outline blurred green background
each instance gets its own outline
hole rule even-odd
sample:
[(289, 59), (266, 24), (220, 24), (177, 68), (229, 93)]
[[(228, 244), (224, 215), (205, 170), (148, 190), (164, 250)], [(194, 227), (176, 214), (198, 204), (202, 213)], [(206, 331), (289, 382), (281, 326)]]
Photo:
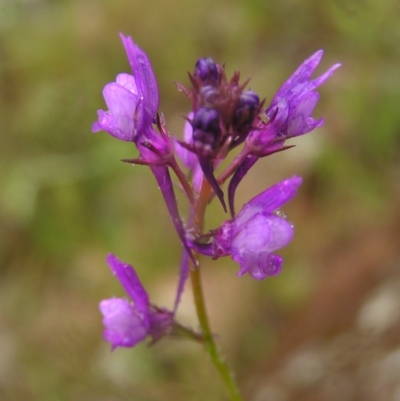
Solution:
[[(180, 137), (189, 102), (172, 82), (188, 83), (187, 72), (192, 70), (197, 57), (210, 56), (227, 67), (228, 74), (240, 69), (243, 78), (252, 77), (250, 87), (268, 100), (302, 61), (321, 47), (325, 52), (318, 74), (337, 61), (343, 65), (323, 87), (315, 116), (325, 118), (325, 126), (297, 140), (295, 148), (260, 161), (239, 189), (237, 202), (239, 206), (274, 182), (295, 174), (305, 177), (300, 193), (284, 210), (296, 228), (294, 240), (282, 253), (286, 260), (282, 275), (260, 282), (234, 276), (239, 267), (228, 258), (204, 264), (204, 281), (213, 327), (248, 401), (321, 400), (400, 400), (400, 272), (399, 268), (400, 130), (400, 5), (399, 1), (289, 0), (140, 1), (136, 0), (0, 0), (0, 400), (94, 400), (98, 401), (225, 400), (223, 389), (207, 356), (198, 344), (167, 339), (149, 349), (144, 343), (134, 349), (119, 349), (112, 353), (103, 339), (98, 303), (101, 299), (124, 294), (104, 261), (109, 251), (135, 266), (156, 304), (172, 306), (181, 250), (153, 178), (147, 168), (127, 166), (118, 160), (137, 156), (134, 146), (101, 133), (90, 133), (97, 109), (105, 107), (100, 90), (120, 72), (130, 72), (118, 32), (132, 36), (151, 58), (160, 86), (161, 109), (165, 114), (170, 132)], [(183, 322), (197, 328), (188, 285), (179, 315)], [(223, 218), (218, 204), (211, 207), (209, 228), (215, 227)]]

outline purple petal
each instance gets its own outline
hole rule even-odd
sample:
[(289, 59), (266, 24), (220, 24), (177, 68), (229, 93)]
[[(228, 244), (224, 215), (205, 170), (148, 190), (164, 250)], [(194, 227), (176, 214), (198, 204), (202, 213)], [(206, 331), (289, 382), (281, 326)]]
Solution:
[(287, 97), (289, 92), (299, 92), (303, 90), (303, 84), (307, 82), (318, 65), (321, 59), (323, 54), (323, 50), (319, 50), (303, 62), (284, 84), (281, 87), (276, 94), (271, 103), (275, 103), (279, 98)]
[(134, 94), (138, 95), (138, 90), (136, 84), (135, 79), (132, 75), (124, 73), (121, 73), (117, 75), (116, 79), (116, 83), (124, 87)]
[(319, 77), (311, 81), (310, 78), (320, 62), (323, 55), (323, 50), (319, 50), (303, 62), (287, 81), (284, 83), (275, 96), (272, 103), (278, 98), (287, 97), (289, 92), (298, 93), (308, 91), (312, 91), (326, 81), (341, 64), (338, 63), (329, 68), (329, 70)]
[(256, 280), (262, 280), (266, 278), (278, 275), (282, 270), (283, 259), (279, 255), (273, 254), (267, 254), (263, 253), (258, 255), (257, 262), (253, 264), (248, 268), (242, 266), (241, 270), (236, 274), (241, 277), (243, 274), (248, 273)]
[(97, 132), (103, 130), (117, 138), (126, 141), (134, 141), (136, 136), (136, 130), (134, 117), (138, 103), (138, 97), (133, 93), (124, 87), (116, 83), (111, 83), (106, 85), (102, 92), (109, 111), (105, 112), (101, 110), (98, 111), (98, 122), (94, 123), (92, 127), (93, 132)]
[(332, 66), (323, 74), (319, 77), (311, 81), (308, 87), (308, 90), (313, 90), (319, 86), (323, 83), (332, 75), (335, 70), (341, 66), (341, 64), (339, 63), (337, 63)]
[(108, 254), (107, 261), (111, 269), (121, 283), (127, 293), (133, 301), (138, 315), (142, 320), (145, 327), (149, 328), (148, 313), (148, 308), (149, 300), (148, 295), (141, 283), (133, 267), (120, 261), (114, 254)]
[(254, 215), (243, 225), (237, 226), (235, 223), (233, 230), (234, 232), (231, 246), (232, 250), (232, 254), (237, 255), (237, 257), (241, 257), (246, 254), (258, 254), (262, 252), (270, 253), (285, 246), (291, 241), (293, 234), (293, 226), (286, 220), (273, 214), (265, 213), (260, 212)]
[(293, 177), (276, 184), (255, 197), (247, 203), (239, 213), (235, 221), (239, 225), (245, 224), (250, 217), (259, 211), (271, 213), (281, 207), (285, 203), (292, 199), (296, 195), (298, 187), (302, 184), (302, 178), (294, 175)]
[(139, 129), (142, 129), (146, 125), (151, 125), (154, 118), (157, 112), (159, 104), (159, 95), (157, 83), (150, 61), (145, 52), (134, 43), (131, 37), (125, 36), (121, 33), (120, 36), (126, 51), (127, 56), (132, 69), (138, 91), (143, 101), (144, 113), (143, 120), (138, 122)]
[(112, 349), (113, 349), (119, 346), (126, 347), (131, 347), (135, 345), (146, 338), (148, 331), (147, 327), (137, 314), (137, 313), (133, 305), (124, 299), (116, 298), (101, 301), (99, 305), (100, 310), (104, 317), (103, 319), (103, 323), (105, 327), (103, 334), (106, 341), (112, 344)]
[(323, 119), (317, 120), (317, 121), (310, 117), (319, 99), (319, 94), (316, 92), (308, 92), (301, 96), (298, 100), (295, 105), (292, 105), (291, 110), (291, 116), (288, 121), (287, 134), (290, 136), (296, 136), (305, 134), (313, 130), (314, 128), (323, 124)]
[(304, 62), (300, 66), (295, 72), (281, 87), (275, 95), (270, 105), (265, 112), (269, 120), (261, 129), (250, 132), (246, 139), (246, 146), (250, 154), (259, 157), (263, 157), (281, 149), (285, 140), (291, 137), (305, 134), (311, 131), (315, 128), (323, 124), (323, 119), (316, 120), (312, 117), (312, 113), (318, 101), (319, 97), (318, 93), (312, 91), (327, 80), (341, 64), (335, 64), (319, 77), (311, 81), (310, 78), (320, 61), (323, 54), (322, 49), (314, 54)]
[[(242, 227), (232, 242), (232, 258), (242, 266), (238, 275), (242, 275), (247, 272), (255, 279), (263, 279), (268, 276), (279, 274), (283, 260), (279, 257), (272, 257), (272, 252), (285, 246), (290, 242), (293, 236), (293, 226), (284, 219), (272, 214), (268, 214), (258, 213), (249, 220), (246, 226)], [(274, 262), (280, 261), (279, 265)]]

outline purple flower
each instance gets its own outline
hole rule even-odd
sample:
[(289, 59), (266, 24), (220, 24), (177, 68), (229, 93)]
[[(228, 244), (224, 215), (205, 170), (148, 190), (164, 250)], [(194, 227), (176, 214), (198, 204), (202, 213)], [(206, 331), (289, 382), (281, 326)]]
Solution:
[(104, 337), (107, 342), (111, 343), (113, 349), (119, 346), (124, 347), (132, 347), (143, 340), (149, 335), (153, 338), (153, 342), (172, 331), (173, 321), (173, 313), (165, 309), (158, 308), (150, 304), (148, 295), (141, 283), (133, 267), (122, 262), (115, 256), (110, 254), (107, 259), (108, 264), (130, 297), (131, 301), (119, 298), (112, 298), (101, 301), (99, 305), (100, 310), (103, 315), (104, 333)]
[[(98, 121), (92, 125), (92, 131), (97, 132), (102, 130), (121, 140), (135, 142), (140, 152), (140, 159), (134, 162), (145, 164), (165, 164), (172, 158), (174, 150), (173, 145), (167, 133), (161, 123), (157, 118), (157, 113), (159, 102), (159, 93), (156, 79), (149, 59), (145, 52), (136, 45), (131, 38), (120, 34), (130, 64), (134, 75), (124, 73), (117, 75), (116, 81), (106, 85), (103, 90), (103, 95), (109, 111), (98, 110)], [(157, 124), (160, 132), (156, 132), (152, 124)]]
[(323, 118), (316, 120), (311, 116), (319, 98), (319, 94), (314, 90), (325, 82), (341, 64), (335, 64), (319, 77), (313, 80), (309, 80), (322, 58), (323, 51), (319, 50), (301, 64), (291, 77), (284, 83), (275, 95), (270, 105), (265, 112), (268, 121), (259, 123), (258, 128), (250, 132), (245, 141), (245, 147), (241, 154), (246, 156), (238, 167), (229, 184), (228, 195), (231, 213), (234, 217), (234, 198), (237, 187), (249, 170), (260, 158), (292, 146), (283, 147), (286, 139), (308, 133), (317, 127), (323, 125)]
[(248, 202), (238, 214), (236, 218), (225, 222), (214, 232), (214, 242), (206, 245), (195, 243), (194, 248), (201, 253), (215, 257), (231, 255), (234, 260), (240, 264), (239, 276), (248, 273), (256, 280), (261, 280), (280, 273), (283, 262), (283, 258), (273, 252), (285, 246), (291, 241), (293, 234), (293, 226), (275, 211), (294, 197), (302, 181), (300, 177), (294, 176), (275, 185), (260, 194)]
[(251, 132), (246, 140), (246, 145), (250, 152), (248, 153), (261, 157), (270, 153), (282, 146), (284, 140), (288, 138), (305, 134), (322, 125), (324, 121), (323, 118), (316, 120), (312, 117), (312, 113), (319, 99), (319, 94), (314, 90), (326, 81), (341, 64), (335, 64), (319, 77), (313, 80), (309, 79), (318, 65), (323, 55), (323, 51), (319, 50), (306, 60), (300, 66), (295, 72), (281, 87), (275, 95), (270, 105), (266, 110), (266, 115), (269, 121), (258, 129)]
[(98, 121), (92, 125), (92, 131), (97, 132), (103, 130), (107, 132), (111, 135), (119, 139), (126, 141), (135, 141), (138, 135), (137, 128), (136, 115), (139, 102), (139, 97), (134, 77), (125, 73), (117, 75), (116, 82), (108, 83), (103, 90), (103, 94), (106, 104), (109, 109), (108, 111), (98, 110)]
[(121, 140), (137, 142), (138, 138), (151, 126), (156, 115), (159, 103), (159, 94), (157, 84), (150, 61), (146, 54), (135, 44), (131, 38), (120, 34), (121, 39), (125, 48), (127, 56), (133, 72), (133, 76), (125, 73), (117, 75), (116, 82), (108, 83), (103, 90), (103, 95), (109, 111), (98, 110), (98, 121), (93, 124), (92, 129), (95, 132), (103, 130)]

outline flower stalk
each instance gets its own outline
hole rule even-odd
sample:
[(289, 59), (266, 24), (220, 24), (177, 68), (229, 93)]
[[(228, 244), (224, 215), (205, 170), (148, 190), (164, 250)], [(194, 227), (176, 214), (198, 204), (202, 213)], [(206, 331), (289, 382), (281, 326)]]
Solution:
[[(273, 185), (248, 201), (236, 215), (235, 208), (235, 190), (258, 159), (293, 147), (284, 143), (290, 138), (305, 134), (322, 125), (323, 119), (314, 119), (312, 114), (320, 95), (314, 90), (325, 82), (340, 65), (335, 64), (319, 77), (312, 80), (311, 76), (321, 60), (323, 52), (319, 51), (309, 57), (281, 87), (266, 108), (256, 92), (246, 89), (249, 80), (240, 83), (240, 74), (236, 71), (230, 79), (226, 76), (224, 68), (209, 57), (197, 60), (193, 74), (189, 74), (191, 88), (177, 84), (178, 89), (188, 96), (193, 108), (186, 118), (183, 141), (169, 136), (163, 115), (158, 111), (159, 93), (156, 79), (148, 56), (132, 39), (120, 34), (132, 72), (118, 74), (115, 81), (104, 86), (103, 94), (108, 110), (98, 110), (98, 119), (92, 126), (92, 132), (105, 131), (120, 140), (134, 143), (139, 153), (137, 158), (122, 161), (149, 167), (160, 189), (175, 231), (183, 247), (179, 277), (174, 305), (171, 310), (154, 305), (134, 268), (111, 254), (106, 258), (111, 270), (127, 293), (129, 299), (115, 298), (103, 300), (99, 305), (103, 318), (104, 329), (103, 336), (113, 349), (117, 347), (132, 347), (147, 339), (153, 344), (164, 337), (172, 336), (190, 339), (203, 344), (223, 382), (231, 401), (242, 401), (236, 381), (217, 343), (209, 321), (201, 276), (204, 267), (200, 265), (201, 255), (214, 259), (229, 256), (241, 267), (236, 276), (248, 274), (255, 280), (262, 280), (280, 274), (284, 259), (275, 252), (289, 244), (294, 234), (294, 227), (278, 209), (293, 198), (302, 182), (301, 177), (294, 176)], [(188, 276), (191, 282), (195, 306), (201, 332), (195, 331), (176, 321), (177, 310)], [(207, 207), (214, 198), (219, 201), (224, 212), (230, 211), (230, 218), (208, 233), (204, 231)], [(186, 227), (181, 216), (170, 172), (175, 174), (188, 201), (189, 217)], [(217, 171), (220, 163), (235, 148), (242, 145), (242, 150), (222, 173)], [(227, 203), (222, 185), (228, 182)], [(183, 170), (178, 163), (177, 156), (187, 171)]]
[[(192, 266), (190, 270), (190, 276), (196, 312), (203, 337), (203, 341), (205, 349), (209, 355), (212, 362), (220, 376), (230, 397), (231, 401), (243, 401), (237, 384), (233, 374), (230, 369), (221, 351), (216, 342), (212, 332), (207, 312), (203, 289), (201, 277), (201, 264), (199, 260), (199, 255), (195, 252), (195, 257), (198, 261), (197, 267)], [(191, 228), (196, 232), (202, 232), (204, 224), (204, 219), (210, 191), (210, 187), (207, 181), (205, 181), (198, 201), (193, 209), (193, 220), (194, 224)]]

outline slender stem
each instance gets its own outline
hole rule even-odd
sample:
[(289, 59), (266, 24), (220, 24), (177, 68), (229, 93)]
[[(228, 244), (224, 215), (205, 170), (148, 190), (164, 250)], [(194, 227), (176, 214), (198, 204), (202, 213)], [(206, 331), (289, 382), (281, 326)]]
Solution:
[[(200, 264), (199, 263), (197, 268), (190, 269), (190, 275), (193, 291), (196, 310), (203, 336), (204, 346), (225, 385), (230, 397), (231, 401), (242, 401), (236, 382), (227, 364), (216, 343), (210, 327), (202, 286)], [(208, 182), (204, 180), (200, 195), (192, 212), (191, 218), (194, 231), (198, 233), (203, 231), (204, 219), (206, 209), (212, 190)], [(194, 256), (198, 259), (198, 255)]]

